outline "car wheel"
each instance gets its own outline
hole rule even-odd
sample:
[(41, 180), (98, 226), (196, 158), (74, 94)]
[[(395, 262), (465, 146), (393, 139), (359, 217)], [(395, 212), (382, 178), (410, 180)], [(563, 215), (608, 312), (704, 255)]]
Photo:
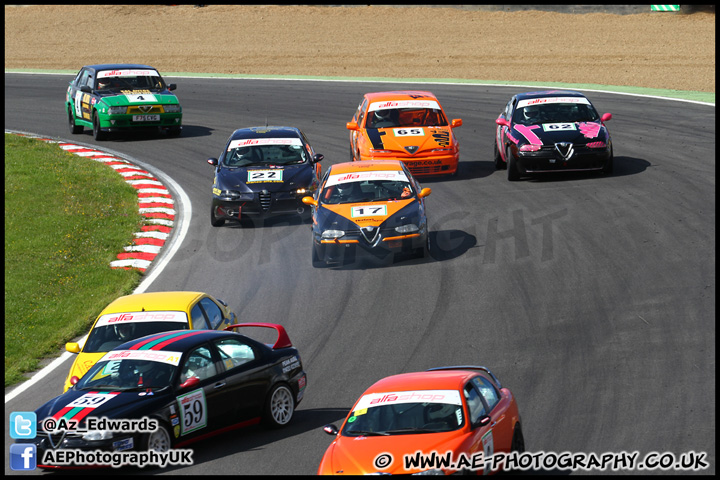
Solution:
[(428, 232), (424, 246), (418, 249), (417, 256), (419, 258), (426, 258), (429, 256), (430, 252), (431, 245), (430, 244), (430, 237), (429, 232)]
[(511, 452), (519, 452), (521, 453), (525, 451), (525, 446), (524, 439), (521, 427), (519, 421), (515, 426), (511, 443)]
[(272, 389), (266, 401), (265, 410), (265, 419), (267, 424), (273, 428), (279, 428), (288, 424), (292, 418), (294, 411), (294, 397), (290, 388), (285, 384), (277, 384)]
[(520, 175), (517, 168), (516, 164), (516, 160), (512, 154), (510, 147), (506, 149), (507, 177), (508, 181), (516, 181), (520, 179)]
[(215, 205), (211, 205), (211, 225), (214, 227), (219, 227), (224, 225), (225, 223), (225, 219), (218, 219), (215, 214)]
[(144, 435), (141, 447), (141, 451), (148, 451), (152, 450), (158, 452), (168, 452), (172, 447), (172, 438), (166, 425), (162, 422), (158, 422), (158, 429)]
[(502, 170), (506, 165), (501, 156), (497, 146), (497, 141), (495, 141), (494, 144), (494, 161), (495, 169), (498, 170)]
[(601, 172), (605, 175), (609, 175), (613, 173), (614, 163), (614, 156), (612, 150), (611, 151), (610, 157), (604, 166)]
[(167, 130), (167, 136), (170, 137), (178, 137), (182, 134), (182, 129), (179, 127), (174, 127)]
[(315, 268), (322, 268), (327, 266), (327, 264), (324, 259), (319, 256), (316, 248), (313, 241), (313, 244), (311, 245), (312, 259), (312, 266)]
[(71, 105), (68, 109), (68, 115), (69, 127), (71, 134), (78, 134), (83, 132), (84, 131), (84, 127), (75, 123), (75, 119), (74, 115), (72, 111), (72, 107)]
[(107, 139), (107, 133), (102, 131), (100, 127), (100, 124), (97, 112), (96, 110), (93, 115), (93, 134), (96, 141), (101, 141)]

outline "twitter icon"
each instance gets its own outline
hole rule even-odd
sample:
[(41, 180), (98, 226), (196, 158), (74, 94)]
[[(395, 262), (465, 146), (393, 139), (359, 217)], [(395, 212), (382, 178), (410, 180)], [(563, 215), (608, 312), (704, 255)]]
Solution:
[(11, 438), (18, 439), (31, 439), (36, 437), (36, 432), (37, 420), (35, 412), (12, 412), (10, 416), (9, 429)]

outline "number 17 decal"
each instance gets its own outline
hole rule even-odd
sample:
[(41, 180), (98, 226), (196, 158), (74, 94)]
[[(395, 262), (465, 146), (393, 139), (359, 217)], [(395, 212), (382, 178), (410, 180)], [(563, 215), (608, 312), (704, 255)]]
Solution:
[(387, 205), (373, 205), (371, 206), (358, 206), (352, 207), (351, 212), (351, 217), (354, 218), (360, 217), (383, 216), (387, 215)]

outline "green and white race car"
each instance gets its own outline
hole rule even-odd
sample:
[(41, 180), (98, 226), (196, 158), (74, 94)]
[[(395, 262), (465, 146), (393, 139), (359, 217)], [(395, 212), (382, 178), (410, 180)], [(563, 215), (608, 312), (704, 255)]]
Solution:
[(167, 84), (155, 68), (146, 65), (134, 64), (100, 64), (84, 66), (70, 83), (66, 95), (66, 110), (71, 133), (75, 134), (82, 133), (85, 127), (92, 129), (94, 138), (99, 141), (106, 139), (110, 132), (143, 128), (156, 128), (172, 136), (179, 136), (182, 130), (182, 108), (176, 96), (172, 91), (177, 88), (176, 84)]

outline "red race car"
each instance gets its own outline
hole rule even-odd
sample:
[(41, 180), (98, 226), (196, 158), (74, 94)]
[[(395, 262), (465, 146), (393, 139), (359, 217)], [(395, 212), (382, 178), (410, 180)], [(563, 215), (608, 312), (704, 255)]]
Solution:
[[(336, 437), (326, 451), (318, 469), (318, 474), (389, 474), (444, 473), (480, 473), (485, 467), (485, 463), (494, 453), (524, 452), (524, 442), (517, 403), (511, 391), (501, 386), (497, 378), (486, 367), (458, 366), (438, 368), (422, 372), (399, 374), (382, 379), (367, 389), (355, 404), (339, 429), (334, 425), (327, 425), (322, 429)], [(474, 458), (485, 459), (474, 465)], [(442, 458), (450, 460), (440, 467)]]

